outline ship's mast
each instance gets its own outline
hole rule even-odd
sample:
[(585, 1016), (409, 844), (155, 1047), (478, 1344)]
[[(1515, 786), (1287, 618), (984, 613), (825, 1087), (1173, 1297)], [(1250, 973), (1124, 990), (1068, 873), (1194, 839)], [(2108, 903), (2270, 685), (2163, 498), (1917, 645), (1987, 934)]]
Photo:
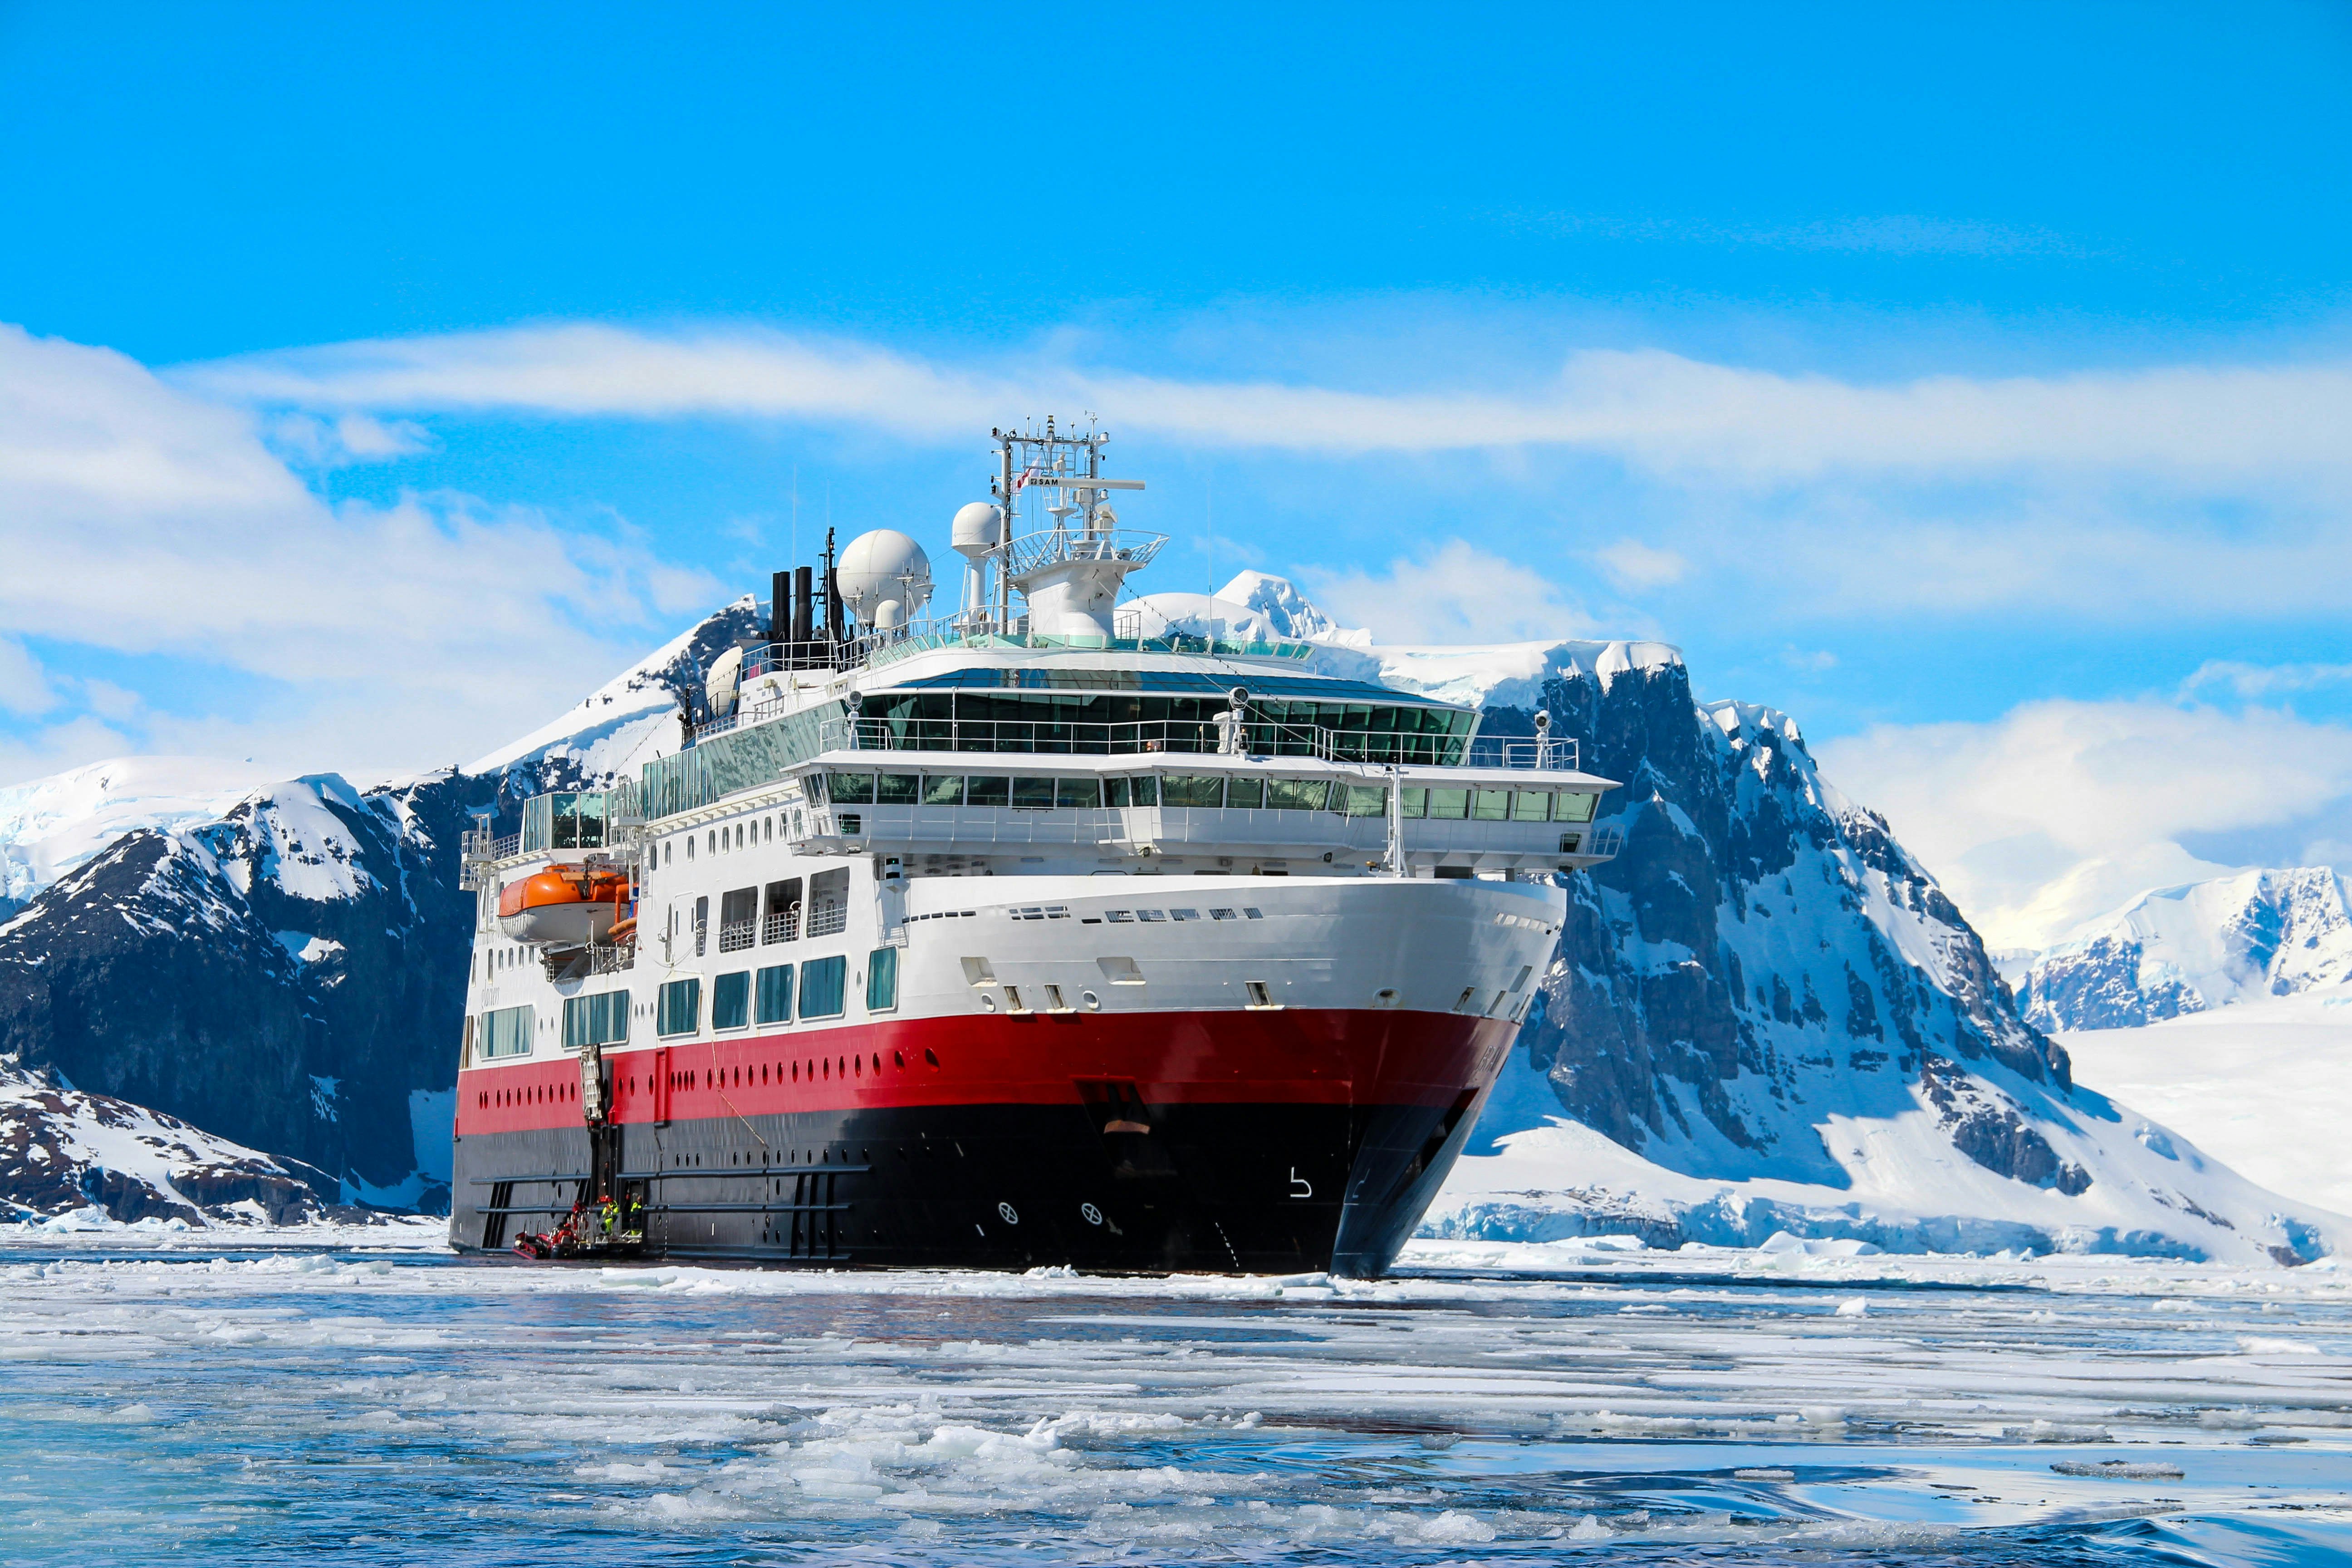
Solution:
[(992, 482), (1004, 521), (996, 553), (999, 558), (995, 615), (999, 631), (1011, 629), (1010, 596), (1019, 492), (1031, 485), (1051, 485), (1063, 491), (1064, 501), (1052, 508), (1057, 531), (1066, 529), (1067, 516), (1081, 515), (1084, 531), (1091, 535), (1109, 527), (1105, 503), (1108, 490), (1143, 490), (1142, 480), (1105, 479), (1102, 475), (1102, 450), (1112, 437), (1096, 426), (1090, 414), (1084, 432), (1060, 430), (1052, 416), (1045, 419), (1043, 432), (992, 429), (999, 449), (998, 475)]

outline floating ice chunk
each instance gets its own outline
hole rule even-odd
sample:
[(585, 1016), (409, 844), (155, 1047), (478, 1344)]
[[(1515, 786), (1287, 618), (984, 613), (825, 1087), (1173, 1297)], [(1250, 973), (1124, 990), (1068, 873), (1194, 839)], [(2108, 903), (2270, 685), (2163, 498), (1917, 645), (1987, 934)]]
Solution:
[(1566, 1539), (1573, 1541), (1600, 1541), (1612, 1539), (1612, 1533), (1595, 1515), (1586, 1514), (1580, 1518), (1576, 1525), (1567, 1532)]
[(2185, 1472), (2178, 1466), (2160, 1462), (2130, 1462), (2120, 1459), (2093, 1463), (2079, 1461), (2058, 1461), (2050, 1467), (2053, 1472), (2069, 1476), (2136, 1480), (2182, 1479)]
[(1864, 1298), (1856, 1297), (1842, 1301), (1835, 1310), (1835, 1315), (1842, 1318), (1862, 1318), (1867, 1315), (1867, 1303)]
[(2083, 1443), (2114, 1441), (2108, 1429), (2102, 1426), (2057, 1423), (2037, 1418), (2030, 1426), (2003, 1427), (2002, 1438), (2011, 1441)]
[(1495, 1528), (1471, 1514), (1459, 1510), (1449, 1510), (1422, 1523), (1418, 1534), (1423, 1542), (1434, 1544), (1456, 1544), (1493, 1542), (1497, 1533)]
[(2321, 1346), (2308, 1342), (2262, 1336), (2240, 1336), (2238, 1342), (2242, 1352), (2249, 1354), (2323, 1354)]
[(1850, 1237), (1801, 1238), (1783, 1230), (1775, 1232), (1756, 1248), (1766, 1255), (1843, 1258), (1878, 1256), (1884, 1250), (1874, 1244)]

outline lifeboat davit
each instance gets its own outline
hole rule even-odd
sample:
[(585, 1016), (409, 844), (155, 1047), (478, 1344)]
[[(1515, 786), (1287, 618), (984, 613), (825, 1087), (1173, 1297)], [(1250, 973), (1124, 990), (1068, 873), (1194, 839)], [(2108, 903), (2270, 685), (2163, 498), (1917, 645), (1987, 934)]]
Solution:
[(627, 875), (614, 870), (553, 866), (503, 887), (499, 896), (499, 930), (509, 939), (530, 945), (576, 946), (604, 942), (614, 925), (629, 910)]

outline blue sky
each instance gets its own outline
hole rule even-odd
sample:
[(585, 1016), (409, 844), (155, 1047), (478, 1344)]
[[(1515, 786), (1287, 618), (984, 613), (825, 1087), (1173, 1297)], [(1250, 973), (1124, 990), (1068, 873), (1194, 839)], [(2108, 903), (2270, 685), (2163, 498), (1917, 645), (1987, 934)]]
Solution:
[[(931, 540), (979, 484), (987, 424), (1092, 406), (1153, 489), (1127, 520), (1179, 536), (1153, 586), (1202, 587), (1244, 564), (1284, 573), (1386, 637), (1643, 634), (1683, 645), (1702, 693), (1781, 706), (1979, 909), (2020, 907), (2089, 864), (2094, 886), (2257, 858), (2352, 859), (2352, 548), (2347, 256), (2352, 254), (2352, 13), (2340, 6), (1162, 8), (1049, 30), (965, 9), (510, 7), (0, 7), (0, 542), (23, 564), (0, 596), (0, 783), (130, 751), (215, 752), (364, 775), (468, 756), (530, 725), (706, 606), (784, 563), (796, 484), (803, 531), (896, 524)], [(2125, 739), (2096, 757), (2063, 748), (2111, 721)]]

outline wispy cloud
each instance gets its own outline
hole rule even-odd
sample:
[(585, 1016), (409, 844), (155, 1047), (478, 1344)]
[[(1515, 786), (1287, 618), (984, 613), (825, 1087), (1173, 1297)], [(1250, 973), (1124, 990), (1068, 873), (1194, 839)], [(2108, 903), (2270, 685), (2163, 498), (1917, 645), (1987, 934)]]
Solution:
[(1816, 748), (1840, 786), (1885, 813), (1904, 842), (1922, 858), (1995, 945), (2040, 945), (2142, 890), (2222, 871), (2187, 847), (2221, 834), (2310, 820), (2352, 800), (2352, 729), (2258, 707), (2230, 713), (2207, 706), (2149, 700), (2095, 702), (2049, 700), (2023, 704), (1995, 721), (1884, 726)]
[(1526, 566), (1455, 538), (1418, 559), (1392, 559), (1386, 573), (1309, 567), (1297, 572), (1319, 607), (1343, 626), (1370, 628), (1377, 642), (1387, 645), (1426, 646), (1532, 640), (1589, 634), (1594, 629), (1588, 615), (1555, 584)]
[[(719, 585), (630, 543), (561, 531), (531, 509), (489, 507), (465, 496), (421, 493), (385, 505), (327, 504), (272, 450), (260, 418), (166, 384), (122, 355), (0, 327), (0, 618), (16, 637), (155, 660), (147, 711), (115, 687), (46, 675), (15, 638), (0, 647), (0, 706), (40, 716), (41, 728), (0, 749), (0, 761), (60, 765), (157, 741), (176, 751), (278, 748), (298, 765), (416, 766), (475, 752), (537, 725), (577, 699), (584, 678), (625, 666), (660, 618), (709, 605)], [(336, 441), (370, 443), (384, 426), (336, 420)], [(206, 682), (230, 697), (207, 702)]]
[(2184, 698), (2220, 689), (2243, 699), (2253, 699), (2316, 689), (2352, 682), (2352, 664), (2304, 663), (2266, 666), (2237, 661), (2214, 660), (2204, 663), (2181, 684)]
[(2324, 480), (2336, 489), (2352, 468), (2352, 363), (2179, 366), (2046, 376), (1932, 376), (1883, 384), (1709, 363), (1658, 350), (1573, 353), (1546, 384), (1515, 388), (1450, 387), (1396, 393), (1265, 381), (1191, 380), (1014, 356), (974, 367), (945, 363), (860, 343), (748, 328), (659, 333), (594, 325), (564, 325), (345, 344), (184, 367), (173, 379), (208, 396), (278, 408), (376, 412), (510, 411), (572, 416), (782, 418), (866, 425), (903, 437), (947, 443), (1036, 407), (1114, 409), (1117, 426), (1179, 441), (1329, 455), (1557, 447), (1613, 457), (1639, 470), (1696, 481), (1775, 486), (1827, 476), (1972, 477), (2040, 471), (2270, 486)]

